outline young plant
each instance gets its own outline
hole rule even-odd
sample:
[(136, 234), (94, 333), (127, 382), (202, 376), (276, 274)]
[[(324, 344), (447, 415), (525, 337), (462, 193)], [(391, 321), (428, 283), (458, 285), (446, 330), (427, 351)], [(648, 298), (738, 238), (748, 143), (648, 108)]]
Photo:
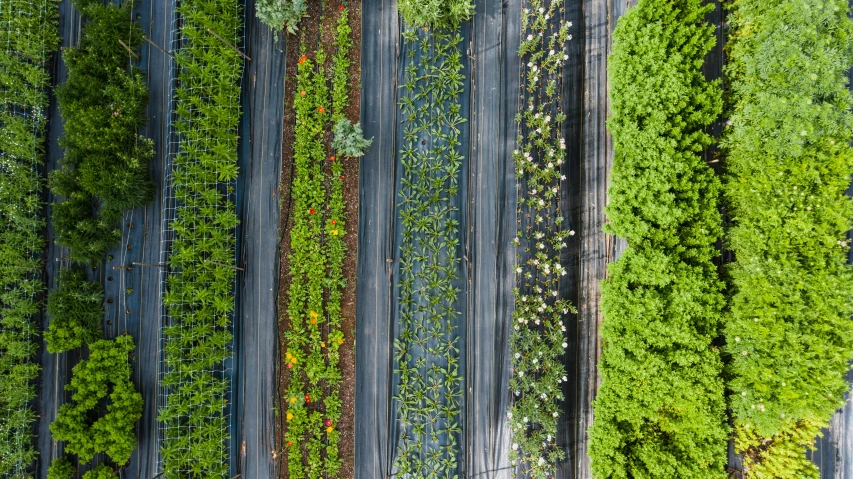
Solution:
[(559, 280), (567, 273), (561, 262), (561, 254), (572, 231), (566, 228), (560, 207), (561, 189), (566, 178), (561, 173), (566, 154), (562, 128), (566, 117), (562, 109), (562, 89), (563, 67), (569, 45), (571, 24), (561, 19), (563, 0), (532, 0), (523, 5), (521, 21), (522, 41), (518, 52), (523, 66), (520, 97), (522, 101), (516, 119), (519, 126), (517, 148), (513, 154), (518, 185), (518, 203), (517, 220), (519, 228), (514, 244), (517, 248), (516, 287), (514, 291), (516, 303), (511, 341), (512, 373), (510, 384), (513, 401), (507, 416), (512, 436), (509, 458), (514, 478), (518, 472), (527, 477), (542, 479), (553, 477), (557, 462), (565, 458), (565, 452), (556, 443), (558, 421), (563, 401), (562, 385), (567, 379), (562, 357), (567, 347), (564, 322), (575, 310), (571, 303), (559, 295)]
[(30, 404), (37, 397), (36, 388), (40, 367), (35, 358), (38, 352), (38, 326), (33, 319), (42, 309), (44, 255), (43, 180), (40, 174), (44, 159), (45, 112), (49, 105), (48, 89), (50, 85), (49, 69), (51, 56), (59, 44), (58, 31), (58, 2), (54, 0), (7, 0), (0, 3), (0, 88), (0, 164), (0, 477), (24, 477), (31, 473), (37, 454), (34, 445), (32, 424), (38, 417)]
[(98, 282), (87, 282), (85, 272), (78, 270), (67, 270), (61, 272), (58, 281), (58, 288), (49, 293), (47, 311), (51, 318), (48, 331), (44, 334), (47, 350), (52, 353), (61, 353), (93, 342), (101, 338), (101, 321), (104, 315), (104, 305), (103, 301), (104, 291), (103, 286)]
[(853, 353), (853, 303), (853, 272), (847, 263), (853, 204), (845, 194), (853, 169), (851, 98), (847, 75), (853, 61), (850, 45), (853, 29), (846, 0), (737, 0), (731, 3), (728, 76), (732, 97), (730, 121), (722, 142), (726, 156), (725, 198), (732, 223), (727, 244), (737, 260), (729, 267), (732, 294), (725, 332), (730, 401), (734, 422), (736, 451), (744, 455), (744, 466), (750, 478), (783, 478), (819, 477), (817, 467), (801, 458), (820, 428), (827, 426), (834, 411), (843, 405), (849, 385), (845, 379)]
[(333, 149), (341, 155), (351, 157), (362, 157), (372, 143), (372, 139), (365, 139), (359, 122), (354, 124), (346, 118), (342, 118), (334, 124), (333, 133)]
[(721, 323), (724, 298), (715, 263), (722, 222), (718, 202), (721, 184), (700, 154), (713, 142), (706, 131), (722, 109), (720, 81), (706, 81), (702, 68), (704, 58), (715, 42), (713, 28), (704, 18), (713, 7), (700, 0), (642, 0), (618, 21), (608, 67), (612, 116), (607, 125), (613, 136), (615, 155), (608, 203), (606, 232), (626, 238), (629, 247), (608, 269), (608, 279), (602, 284), (602, 351), (598, 366), (602, 380), (594, 405), (595, 418), (589, 432), (589, 453), (594, 476), (599, 479), (628, 477), (725, 479), (728, 433), (720, 352), (715, 343)]
[[(73, 391), (71, 402), (61, 405), (56, 420), (49, 426), (55, 441), (66, 441), (66, 451), (76, 454), (84, 461), (89, 462), (97, 453), (106, 453), (113, 462), (120, 465), (126, 464), (137, 444), (134, 430), (135, 424), (141, 417), (143, 404), (142, 396), (135, 390), (131, 378), (132, 371), (128, 360), (135, 347), (131, 336), (121, 336), (114, 340), (101, 340), (89, 345), (90, 355), (74, 367), (71, 382), (65, 389)], [(110, 399), (105, 414), (93, 421), (92, 414), (106, 397)]]

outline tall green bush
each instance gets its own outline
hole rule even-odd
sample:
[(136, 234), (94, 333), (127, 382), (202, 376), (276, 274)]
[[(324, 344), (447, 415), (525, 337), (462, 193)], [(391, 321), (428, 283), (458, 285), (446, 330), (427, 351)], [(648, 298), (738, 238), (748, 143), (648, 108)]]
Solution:
[(728, 74), (732, 92), (730, 123), (723, 140), (727, 161), (725, 195), (732, 222), (728, 244), (736, 258), (730, 269), (732, 294), (730, 311), (725, 331), (731, 409), (734, 414), (737, 450), (743, 454), (750, 478), (785, 478), (818, 477), (817, 468), (801, 458), (812, 440), (804, 442), (799, 430), (810, 430), (809, 436), (827, 424), (849, 387), (844, 377), (853, 354), (853, 306), (853, 273), (846, 263), (849, 246), (845, 235), (851, 228), (851, 200), (844, 193), (853, 171), (851, 100), (846, 73), (853, 63), (853, 24), (848, 18), (848, 3), (843, 0), (737, 0), (732, 3)]
[(142, 72), (134, 67), (128, 67), (129, 54), (119, 41), (136, 50), (142, 41), (143, 29), (130, 19), (133, 1), (125, 2), (121, 7), (90, 0), (76, 0), (75, 5), (80, 9), (84, 22), (82, 38), (77, 48), (65, 50), (63, 57), (68, 70), (68, 80), (56, 90), (58, 105), (64, 120), (64, 134), (59, 143), (66, 151), (61, 170), (52, 172), (50, 177), (53, 194), (66, 198), (54, 206), (53, 219), (58, 243), (69, 247), (71, 258), (76, 261), (91, 263), (98, 261), (121, 239), (116, 227), (123, 211), (142, 206), (153, 200), (153, 184), (147, 172), (149, 162), (153, 156), (153, 142), (137, 133), (145, 125), (148, 92)]
[(469, 20), (474, 15), (474, 3), (470, 0), (399, 0), (397, 4), (400, 15), (407, 24), (415, 27), (426, 26), (456, 29), (461, 22)]
[(38, 350), (37, 325), (33, 318), (41, 309), (44, 240), (42, 234), (44, 227), (42, 196), (43, 181), (39, 172), (43, 165), (44, 151), (45, 112), (49, 104), (47, 89), (50, 85), (49, 60), (58, 45), (58, 7), (56, 0), (6, 0), (0, 3), (0, 129), (0, 477), (24, 477), (36, 460), (31, 424), (38, 418), (29, 403), (36, 397), (35, 381), (41, 368), (34, 359)]
[(603, 322), (601, 328), (602, 354), (599, 365), (602, 381), (594, 406), (595, 417), (589, 433), (591, 465), (595, 478), (725, 478), (728, 429), (726, 423), (720, 351), (715, 347), (724, 301), (714, 259), (718, 254), (714, 244), (721, 235), (721, 217), (717, 207), (721, 184), (699, 154), (713, 141), (704, 129), (718, 117), (722, 106), (719, 81), (707, 82), (702, 73), (703, 58), (714, 44), (713, 28), (703, 20), (710, 8), (700, 0), (642, 0), (617, 22), (609, 64), (612, 116), (607, 124), (613, 136), (615, 152), (606, 232), (626, 238), (629, 246), (620, 259), (609, 266), (609, 277), (602, 286)]
[(104, 288), (100, 283), (87, 281), (85, 273), (78, 270), (68, 270), (60, 272), (57, 289), (50, 291), (48, 298), (47, 310), (50, 317), (49, 329), (44, 334), (47, 351), (53, 353), (61, 353), (95, 341), (101, 338), (101, 321), (104, 315)]

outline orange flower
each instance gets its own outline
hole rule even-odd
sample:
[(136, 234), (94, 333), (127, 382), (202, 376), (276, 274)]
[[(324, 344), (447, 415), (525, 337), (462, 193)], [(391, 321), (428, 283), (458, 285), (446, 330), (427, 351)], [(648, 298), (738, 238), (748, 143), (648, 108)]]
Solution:
[(299, 64), (303, 64), (307, 59), (308, 58), (304, 55), (302, 55), (300, 59), (298, 61)]
[(333, 155), (331, 155), (330, 158), (331, 161), (335, 161), (335, 156)]
[(336, 220), (332, 219), (331, 222), (332, 225), (336, 225)]
[(303, 90), (301, 90), (300, 93), (301, 96), (305, 96), (306, 94), (307, 93)]
[(324, 113), (325, 111), (324, 107), (320, 106), (322, 107), (318, 107), (318, 112), (320, 113)]
[(317, 320), (312, 318), (311, 321), (311, 323), (312, 325), (317, 324)]
[(297, 363), (297, 359), (298, 358), (294, 357), (291, 359), (291, 363), (295, 364)]

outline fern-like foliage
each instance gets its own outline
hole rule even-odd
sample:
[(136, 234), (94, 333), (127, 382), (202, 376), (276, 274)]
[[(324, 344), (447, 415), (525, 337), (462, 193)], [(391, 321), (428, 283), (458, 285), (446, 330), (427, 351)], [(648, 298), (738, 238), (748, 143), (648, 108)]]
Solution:
[(614, 138), (615, 156), (606, 231), (627, 238), (628, 248), (619, 260), (610, 265), (608, 278), (602, 286), (602, 355), (598, 365), (603, 380), (594, 405), (595, 420), (589, 432), (591, 465), (595, 478), (725, 479), (728, 429), (726, 423), (721, 354), (714, 346), (725, 302), (714, 259), (718, 255), (715, 244), (722, 232), (718, 203), (721, 183), (699, 154), (713, 142), (704, 129), (718, 117), (722, 107), (720, 82), (707, 82), (702, 72), (703, 58), (714, 44), (713, 28), (703, 20), (710, 8), (700, 0), (640, 0), (617, 24), (609, 67), (613, 116), (607, 124)]
[(100, 323), (104, 315), (103, 303), (104, 289), (100, 283), (87, 281), (85, 273), (77, 270), (67, 270), (60, 273), (58, 284), (58, 288), (49, 293), (47, 309), (50, 316), (49, 330), (44, 333), (47, 350), (52, 353), (61, 353), (95, 341), (101, 338), (101, 328)]

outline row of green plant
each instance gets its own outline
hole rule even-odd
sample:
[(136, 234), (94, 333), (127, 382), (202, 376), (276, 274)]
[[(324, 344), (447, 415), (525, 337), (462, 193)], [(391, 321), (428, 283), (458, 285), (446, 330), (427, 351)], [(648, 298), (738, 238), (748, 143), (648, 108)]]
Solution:
[[(288, 312), (289, 326), (284, 335), (287, 390), (285, 397), (287, 401), (285, 439), (287, 446), (287, 476), (294, 478), (336, 477), (342, 463), (339, 449), (340, 433), (338, 429), (342, 408), (339, 392), (342, 375), (339, 365), (339, 350), (345, 340), (342, 324), (341, 303), (345, 280), (342, 269), (346, 250), (343, 238), (346, 224), (346, 205), (343, 198), (344, 156), (361, 156), (371, 141), (363, 138), (359, 124), (352, 125), (344, 116), (349, 104), (351, 50), (353, 45), (348, 9), (342, 5), (338, 11), (334, 42), (335, 50), (330, 70), (326, 69), (327, 55), (321, 45), (312, 53), (307, 46), (317, 44), (302, 39), (296, 79), (294, 143), (294, 170), (291, 196), (293, 203), (289, 271)], [(330, 132), (333, 137), (331, 149), (326, 142)], [(321, 26), (320, 37), (326, 35)]]
[(68, 73), (66, 82), (57, 88), (56, 93), (60, 112), (64, 120), (64, 133), (59, 143), (65, 152), (61, 169), (50, 173), (50, 187), (54, 195), (63, 199), (54, 202), (52, 220), (57, 243), (68, 247), (70, 260), (90, 264), (101, 261), (108, 250), (120, 242), (121, 234), (118, 224), (124, 211), (147, 205), (153, 198), (153, 184), (148, 174), (148, 164), (153, 156), (153, 142), (137, 133), (145, 126), (148, 92), (142, 71), (130, 65), (130, 56), (125, 46), (135, 51), (143, 40), (143, 29), (130, 19), (133, 2), (128, 0), (120, 7), (97, 0), (75, 0), (85, 26), (79, 46), (64, 50), (63, 57)]
[(34, 318), (41, 310), (40, 298), (44, 289), (42, 273), (44, 241), (42, 234), (45, 225), (41, 198), (43, 181), (39, 173), (44, 163), (44, 137), (50, 80), (47, 69), (51, 56), (58, 46), (58, 6), (56, 0), (11, 0), (0, 3), (0, 85), (0, 477), (24, 477), (37, 459), (31, 427), (37, 416), (30, 403), (36, 396), (35, 380), (41, 371), (38, 362), (33, 360), (38, 350), (38, 328)]
[(724, 299), (715, 261), (719, 253), (715, 245), (723, 232), (718, 200), (722, 186), (701, 155), (714, 139), (704, 131), (720, 114), (722, 107), (720, 81), (707, 81), (702, 70), (704, 58), (715, 42), (713, 28), (704, 18), (713, 7), (698, 0), (643, 0), (618, 21), (608, 67), (612, 116), (608, 122), (615, 148), (605, 231), (627, 239), (628, 248), (608, 269), (608, 278), (602, 285), (601, 357), (598, 363), (602, 381), (594, 404), (595, 418), (589, 433), (591, 467), (595, 478), (725, 478), (728, 432), (720, 350), (715, 344), (721, 324)]
[(568, 229), (560, 205), (562, 188), (567, 178), (561, 173), (566, 155), (566, 145), (562, 127), (566, 117), (562, 107), (562, 78), (569, 45), (571, 23), (563, 19), (563, 0), (529, 0), (521, 12), (521, 41), (518, 53), (522, 64), (519, 111), (516, 118), (519, 128), (517, 147), (513, 154), (518, 185), (518, 210), (519, 228), (514, 244), (517, 249), (516, 285), (514, 292), (516, 305), (513, 315), (513, 330), (510, 343), (512, 370), (510, 385), (513, 401), (507, 415), (513, 439), (508, 457), (513, 468), (513, 478), (519, 472), (525, 477), (540, 479), (553, 477), (557, 462), (565, 458), (564, 449), (557, 444), (557, 426), (563, 401), (562, 385), (568, 378), (562, 359), (567, 346), (564, 320), (575, 310), (571, 303), (559, 295), (560, 278), (567, 273), (561, 262), (561, 254), (572, 231)]
[(178, 84), (175, 93), (177, 119), (174, 127), (180, 139), (179, 150), (172, 160), (171, 185), (176, 203), (175, 216), (168, 225), (174, 233), (168, 260), (169, 273), (163, 300), (170, 320), (163, 327), (165, 372), (160, 383), (166, 390), (166, 403), (158, 413), (162, 433), (161, 454), (164, 477), (229, 477), (228, 443), (230, 438), (226, 396), (230, 387), (224, 364), (231, 356), (231, 317), (234, 309), (235, 251), (235, 231), (238, 221), (234, 203), (235, 183), (238, 174), (237, 151), (243, 57), (235, 47), (240, 45), (242, 20), (241, 8), (235, 0), (187, 0), (179, 3), (181, 49), (174, 52), (178, 73)]
[(848, 88), (848, 71), (853, 61), (853, 29), (846, 0), (736, 0), (731, 4), (728, 76), (732, 93), (730, 121), (722, 142), (727, 160), (725, 197), (732, 224), (727, 245), (737, 260), (729, 267), (732, 295), (725, 330), (731, 412), (734, 418), (735, 450), (743, 455), (748, 476), (755, 479), (819, 477), (818, 469), (805, 457), (804, 451), (813, 447), (814, 437), (844, 400), (843, 395), (850, 388), (844, 377), (853, 354), (853, 304), (853, 273), (847, 263), (853, 206), (845, 193), (853, 173), (853, 152), (850, 148), (853, 100)]
[[(463, 389), (458, 324), (460, 287), (458, 274), (460, 262), (459, 184), (463, 174), (463, 159), (460, 127), (466, 120), (461, 114), (460, 97), (465, 86), (458, 23), (470, 17), (472, 8), (463, 13), (447, 10), (450, 5), (440, 1), (430, 5), (413, 2), (399, 2), (400, 13), (403, 19), (404, 75), (398, 97), (399, 117), (403, 131), (403, 141), (399, 156), (402, 171), (396, 208), (401, 226), (398, 281), (399, 323), (394, 342), (394, 373), (398, 375), (394, 398), (398, 412), (400, 432), (393, 468), (397, 477), (457, 477), (459, 470), (461, 427), (460, 413)], [(449, 3), (470, 6), (470, 1)]]

